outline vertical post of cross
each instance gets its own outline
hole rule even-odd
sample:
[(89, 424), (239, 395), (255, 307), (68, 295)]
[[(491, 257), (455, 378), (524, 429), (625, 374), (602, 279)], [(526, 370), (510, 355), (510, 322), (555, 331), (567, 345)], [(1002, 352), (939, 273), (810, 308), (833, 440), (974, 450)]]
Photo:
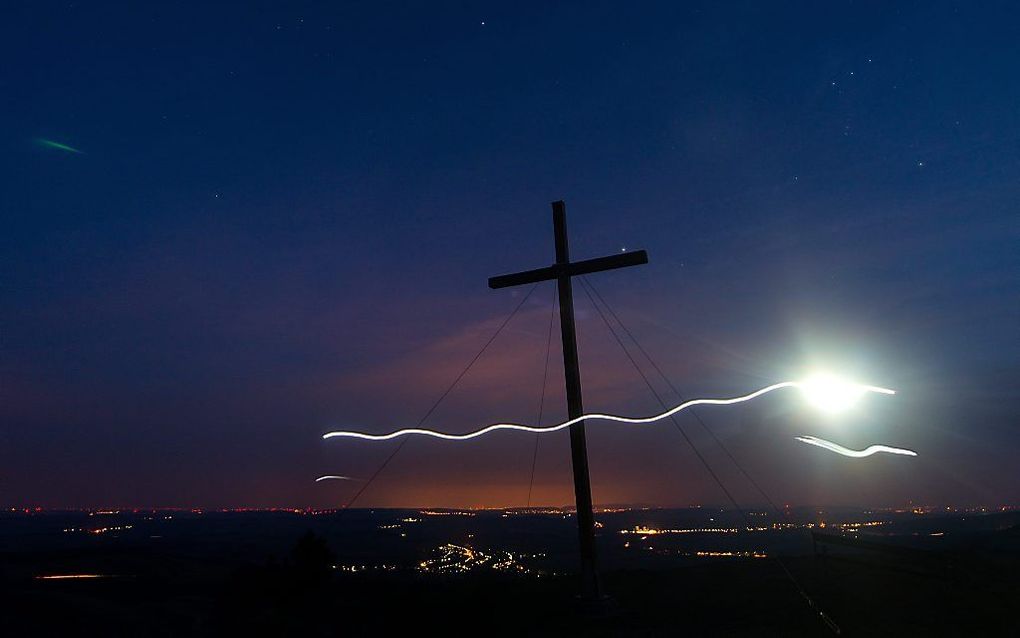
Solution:
[[(647, 253), (641, 250), (576, 262), (570, 262), (564, 201), (552, 203), (556, 262), (552, 266), (489, 278), (489, 286), (494, 289), (556, 279), (558, 288), (562, 345), (569, 419), (584, 415), (572, 294), (572, 277), (601, 271), (648, 263)], [(582, 597), (587, 601), (597, 601), (603, 598), (597, 569), (593, 504), (589, 473), (584, 421), (570, 425), (571, 454), (582, 573)]]
[[(584, 414), (575, 327), (571, 276), (565, 267), (570, 263), (566, 221), (565, 205), (562, 200), (552, 203), (555, 241), (556, 265), (564, 267), (557, 279), (557, 283), (568, 417), (572, 420)], [(598, 575), (594, 530), (594, 516), (586, 442), (585, 423), (581, 421), (570, 426), (569, 433), (581, 562), (582, 597), (591, 600), (601, 598), (601, 588)]]

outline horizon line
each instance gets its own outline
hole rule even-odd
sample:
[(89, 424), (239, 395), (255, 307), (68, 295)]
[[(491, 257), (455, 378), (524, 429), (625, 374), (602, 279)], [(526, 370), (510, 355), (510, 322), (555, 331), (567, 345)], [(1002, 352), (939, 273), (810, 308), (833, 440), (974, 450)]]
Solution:
[[(183, 506), (61, 506), (54, 507), (34, 506), (9, 506), (0, 506), (0, 514), (44, 512), (75, 512), (108, 515), (126, 513), (163, 511), (168, 512), (200, 513), (287, 512), (291, 513), (326, 512), (377, 510), (459, 511), (555, 510), (570, 512), (577, 510), (574, 505), (546, 505), (464, 506), (432, 505), (400, 505), (370, 506), (346, 508), (340, 507), (254, 506), (217, 507)], [(806, 503), (802, 504), (786, 504), (780, 509), (823, 508), (837, 509), (864, 508), (880, 511), (909, 511), (917, 509), (936, 510), (978, 510), (1001, 511), (1020, 508), (1020, 503), (991, 505), (985, 504), (954, 505), (938, 504), (907, 504), (891, 506), (849, 504), (829, 504)], [(691, 509), (718, 509), (722, 511), (737, 511), (735, 507), (711, 503), (681, 505), (619, 504), (595, 505), (596, 512), (610, 513), (614, 510), (668, 510)], [(756, 504), (740, 508), (746, 510), (759, 509), (767, 511), (773, 509), (765, 504)]]

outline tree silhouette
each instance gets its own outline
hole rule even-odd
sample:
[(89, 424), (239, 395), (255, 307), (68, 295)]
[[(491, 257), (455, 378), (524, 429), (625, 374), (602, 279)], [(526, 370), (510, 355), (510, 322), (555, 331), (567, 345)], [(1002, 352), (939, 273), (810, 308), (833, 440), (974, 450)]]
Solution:
[(309, 530), (298, 540), (291, 553), (292, 561), (298, 577), (302, 580), (308, 582), (319, 582), (328, 578), (336, 557), (329, 548), (325, 539)]

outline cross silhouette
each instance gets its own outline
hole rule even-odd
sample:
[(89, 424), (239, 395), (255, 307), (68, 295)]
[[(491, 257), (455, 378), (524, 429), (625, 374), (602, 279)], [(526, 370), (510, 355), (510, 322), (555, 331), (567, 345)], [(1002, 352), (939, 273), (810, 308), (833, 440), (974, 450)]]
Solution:
[[(574, 262), (569, 260), (565, 205), (563, 201), (552, 202), (556, 261), (552, 266), (489, 278), (489, 288), (496, 289), (555, 279), (557, 281), (568, 415), (571, 420), (584, 414), (578, 361), (571, 277), (648, 263), (648, 256), (644, 250)], [(569, 426), (571, 453), (582, 572), (582, 595), (584, 599), (596, 601), (603, 597), (598, 575), (594, 534), (594, 517), (589, 474), (584, 420)]]

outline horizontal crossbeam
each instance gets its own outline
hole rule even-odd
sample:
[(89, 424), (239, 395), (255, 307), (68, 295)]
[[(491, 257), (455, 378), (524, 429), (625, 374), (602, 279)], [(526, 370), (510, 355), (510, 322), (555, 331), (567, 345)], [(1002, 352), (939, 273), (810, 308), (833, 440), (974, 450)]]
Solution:
[(648, 256), (646, 250), (639, 250), (621, 254), (568, 263), (564, 265), (557, 264), (547, 267), (516, 273), (497, 276), (489, 278), (488, 284), (491, 289), (497, 289), (555, 279), (565, 275), (570, 277), (614, 269), (644, 264), (648, 263)]

